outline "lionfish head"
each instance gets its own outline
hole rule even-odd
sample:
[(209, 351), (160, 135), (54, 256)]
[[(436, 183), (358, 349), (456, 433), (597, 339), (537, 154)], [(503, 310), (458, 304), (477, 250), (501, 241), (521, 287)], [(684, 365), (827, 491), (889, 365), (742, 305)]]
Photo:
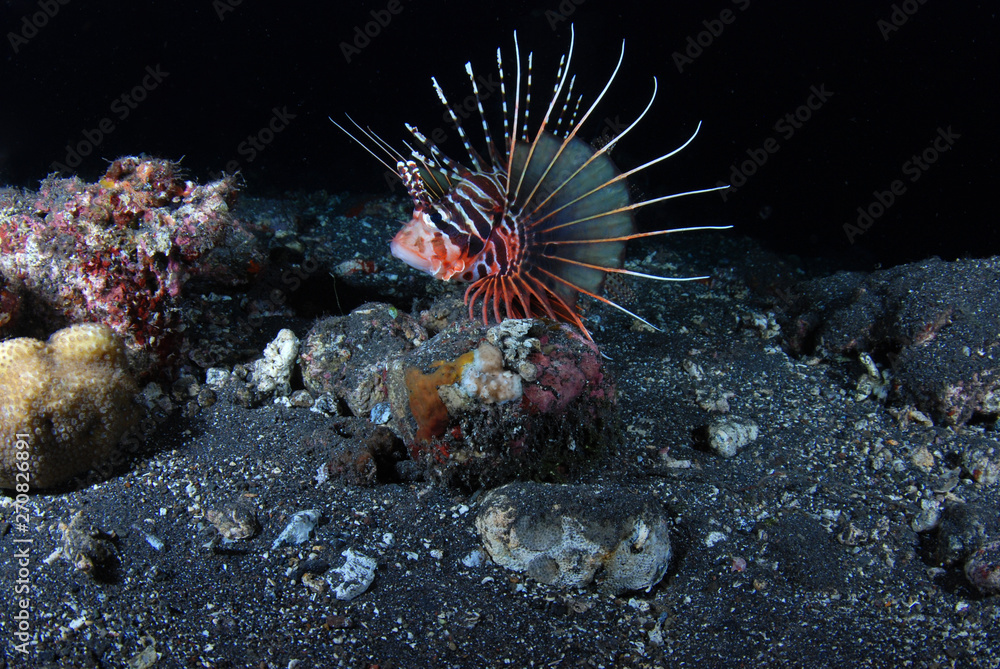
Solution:
[[(441, 227), (448, 218), (448, 214), (437, 206), (436, 199), (440, 194), (435, 187), (433, 174), (424, 174), (414, 161), (398, 161), (396, 168), (414, 203), (414, 210), (410, 221), (403, 225), (390, 243), (390, 249), (393, 256), (414, 268), (442, 280), (447, 280), (465, 269), (463, 249), (454, 243), (450, 237)], [(429, 185), (426, 179), (433, 180)]]
[(410, 221), (403, 225), (390, 243), (391, 254), (413, 268), (429, 274), (438, 279), (447, 280), (465, 269), (462, 249), (451, 241), (448, 235), (441, 231), (434, 223), (434, 217), (440, 219), (440, 215), (433, 209), (434, 205), (417, 204)]

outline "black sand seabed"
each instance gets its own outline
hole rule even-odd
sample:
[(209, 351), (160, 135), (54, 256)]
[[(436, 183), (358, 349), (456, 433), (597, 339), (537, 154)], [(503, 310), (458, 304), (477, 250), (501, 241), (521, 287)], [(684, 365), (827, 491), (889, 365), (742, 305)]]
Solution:
[[(638, 284), (632, 305), (666, 332), (634, 328), (632, 319), (595, 304), (589, 323), (618, 383), (624, 437), (616, 452), (571, 483), (616, 483), (654, 495), (670, 513), (675, 557), (666, 578), (651, 590), (610, 596), (595, 586), (565, 593), (491, 564), (466, 568), (461, 559), (481, 547), (473, 525), (481, 492), (452, 490), (425, 482), (382, 480), (366, 488), (315, 479), (328, 454), (309, 436), (334, 424), (341, 440), (362, 439), (366, 419), (328, 416), (272, 403), (247, 408), (231, 392), (219, 391), (217, 403), (197, 409), (174, 395), (176, 410), (162, 417), (136, 456), (114, 471), (31, 499), (35, 525), (30, 557), (32, 639), (25, 655), (15, 650), (10, 617), (3, 617), (4, 657), (0, 667), (747, 667), (1000, 667), (1000, 607), (965, 581), (960, 562), (943, 568), (936, 562), (937, 530), (913, 531), (923, 501), (974, 505), (996, 521), (1000, 484), (978, 484), (961, 471), (962, 452), (972, 443), (998, 447), (995, 416), (956, 428), (902, 421), (900, 408), (855, 396), (865, 368), (851, 357), (792, 357), (767, 312), (788, 309), (796, 282), (829, 272), (795, 258), (774, 256), (734, 233), (695, 233), (684, 238), (631, 248), (636, 270), (714, 276), (710, 284)], [(409, 310), (412, 298), (446, 289), (425, 281), (388, 257), (385, 243), (398, 223), (387, 219), (321, 217), (298, 237), (331, 267), (359, 253), (382, 267), (352, 298), (340, 285), (345, 309), (364, 301), (387, 301)], [(55, 554), (65, 524), (80, 510), (115, 546), (112, 569), (95, 580)], [(302, 585), (302, 571), (338, 566), (347, 547), (379, 559), (375, 581), (365, 593), (348, 603)], [(281, 307), (296, 314), (266, 318), (252, 340), (214, 364), (249, 363), (282, 326), (304, 338), (319, 299), (302, 293)], [(699, 446), (693, 435), (713, 417), (752, 419), (761, 428), (758, 439), (735, 457), (727, 460)], [(238, 503), (256, 510), (262, 528), (253, 538), (226, 546), (214, 541), (205, 512)], [(17, 578), (11, 498), (0, 505), (0, 584), (10, 607)], [(301, 546), (271, 548), (294, 512), (321, 509), (323, 517), (312, 538)], [(320, 290), (322, 276), (300, 290)]]

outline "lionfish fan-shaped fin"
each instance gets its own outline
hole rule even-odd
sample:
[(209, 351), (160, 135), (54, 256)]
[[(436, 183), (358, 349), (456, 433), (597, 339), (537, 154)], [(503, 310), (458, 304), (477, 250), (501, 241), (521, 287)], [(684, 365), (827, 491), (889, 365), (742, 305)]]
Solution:
[(609, 274), (605, 280), (604, 291), (607, 296), (617, 302), (624, 305), (631, 305), (636, 303), (637, 297), (636, 292), (626, 278), (620, 274)]
[[(550, 299), (555, 297), (576, 320), (577, 294), (600, 295), (607, 271), (622, 267), (626, 242), (620, 238), (636, 233), (633, 215), (626, 208), (630, 203), (628, 188), (624, 180), (614, 180), (620, 173), (606, 154), (594, 157), (595, 149), (580, 139), (562, 140), (546, 132), (536, 138), (527, 166), (528, 146), (521, 142), (515, 146), (511, 181), (523, 176), (522, 195), (531, 193), (531, 200), (515, 202), (512, 208), (516, 216), (518, 212), (532, 212), (521, 222), (526, 231), (525, 271), (544, 286)], [(572, 225), (561, 225), (568, 221), (580, 221)], [(534, 220), (542, 221), (540, 225), (532, 226)]]

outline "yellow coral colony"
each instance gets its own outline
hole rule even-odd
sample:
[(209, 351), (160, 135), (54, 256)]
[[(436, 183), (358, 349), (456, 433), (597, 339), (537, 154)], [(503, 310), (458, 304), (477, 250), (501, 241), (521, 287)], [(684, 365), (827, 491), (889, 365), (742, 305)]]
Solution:
[(27, 337), (0, 342), (0, 488), (24, 488), (18, 484), (27, 483), (29, 489), (52, 487), (107, 460), (136, 415), (133, 399), (137, 386), (129, 372), (122, 343), (107, 326), (83, 323), (55, 332), (46, 343)]

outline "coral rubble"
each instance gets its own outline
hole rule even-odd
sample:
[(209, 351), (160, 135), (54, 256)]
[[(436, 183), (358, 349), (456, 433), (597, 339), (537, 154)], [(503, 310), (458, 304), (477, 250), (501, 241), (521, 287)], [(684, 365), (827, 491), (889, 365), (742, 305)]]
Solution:
[(14, 285), (29, 298), (35, 328), (49, 330), (70, 323), (99, 321), (111, 327), (121, 338), (142, 372), (153, 370), (177, 350), (178, 298), (186, 281), (196, 275), (227, 286), (244, 283), (262, 267), (263, 256), (251, 231), (229, 213), (236, 191), (231, 178), (200, 185), (181, 179), (177, 165), (166, 160), (129, 156), (114, 161), (100, 182), (87, 184), (77, 178), (47, 178), (36, 193), (8, 190), (0, 191), (0, 320), (10, 320), (16, 312)]

